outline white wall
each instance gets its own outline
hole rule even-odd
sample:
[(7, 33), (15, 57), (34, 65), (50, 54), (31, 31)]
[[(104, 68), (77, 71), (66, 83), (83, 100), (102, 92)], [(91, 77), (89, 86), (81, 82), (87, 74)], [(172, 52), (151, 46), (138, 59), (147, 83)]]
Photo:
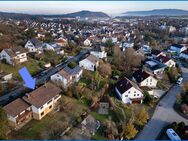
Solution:
[(51, 79), (52, 81), (57, 84), (64, 87), (67, 87), (68, 80), (59, 74), (57, 73), (53, 75), (52, 74)]
[(122, 94), (119, 92), (117, 88), (115, 88), (116, 91), (119, 96), (121, 96), (122, 102), (126, 104), (129, 103), (131, 104), (132, 103), (131, 99), (138, 98), (142, 98), (143, 96), (142, 92), (137, 89), (133, 87), (131, 87), (131, 88)]
[(96, 51), (92, 51), (89, 53), (100, 59), (105, 58), (107, 57), (107, 53), (104, 51), (100, 52)]
[(164, 64), (167, 66), (170, 67), (175, 67), (176, 63), (172, 60), (170, 60)]
[(79, 66), (82, 67), (87, 70), (94, 71), (95, 69), (95, 64), (94, 64), (88, 60), (86, 59), (83, 60), (79, 62)]
[(139, 86), (145, 86), (155, 88), (157, 85), (157, 79), (156, 79), (151, 76), (150, 76), (139, 84), (141, 85)]
[(33, 44), (29, 41), (28, 41), (25, 46), (25, 48), (29, 49), (29, 52), (37, 52), (37, 50)]
[(3, 50), (1, 52), (1, 60), (4, 59), (6, 59), (7, 63), (12, 64), (10, 56)]

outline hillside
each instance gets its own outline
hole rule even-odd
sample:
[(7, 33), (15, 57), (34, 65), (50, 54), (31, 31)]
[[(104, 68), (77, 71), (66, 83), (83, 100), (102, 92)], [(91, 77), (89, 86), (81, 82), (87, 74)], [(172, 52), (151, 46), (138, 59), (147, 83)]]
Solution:
[(83, 10), (84, 11), (74, 12), (75, 13), (62, 14), (46, 15), (34, 15), (19, 13), (12, 13), (4, 12), (0, 12), (0, 18), (4, 19), (4, 18), (8, 19), (8, 18), (21, 20), (22, 19), (40, 19), (45, 17), (56, 18), (66, 18), (64, 17), (71, 18), (79, 17), (84, 18), (89, 17), (94, 18), (98, 17), (103, 18), (109, 18), (109, 17), (106, 13), (100, 12), (85, 11)]
[(90, 17), (95, 18), (96, 17), (105, 18), (109, 18), (109, 17), (106, 13), (100, 12), (85, 11), (78, 11), (80, 12), (71, 13), (63, 15), (65, 17), (75, 18), (76, 17), (83, 17), (81, 18)]
[(157, 15), (172, 16), (177, 16), (188, 15), (188, 11), (187, 10), (173, 9), (154, 9), (156, 10), (142, 11), (131, 11), (123, 13), (124, 16), (146, 16)]

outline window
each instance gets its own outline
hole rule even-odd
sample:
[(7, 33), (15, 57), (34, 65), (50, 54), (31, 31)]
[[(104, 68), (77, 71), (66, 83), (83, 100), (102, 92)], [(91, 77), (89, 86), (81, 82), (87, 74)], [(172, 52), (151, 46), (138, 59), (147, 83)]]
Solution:
[(40, 109), (43, 109), (43, 106), (41, 106)]
[(130, 93), (130, 91), (127, 92)]
[(51, 99), (47, 104), (51, 103), (52, 101)]
[(128, 95), (125, 95), (125, 97), (128, 97)]
[(42, 117), (44, 114), (44, 112), (42, 112), (41, 115)]
[(139, 96), (139, 94), (136, 95)]
[(52, 105), (50, 105), (49, 108), (50, 110), (52, 107)]
[(136, 96), (136, 94), (133, 95)]
[(150, 79), (150, 82), (152, 82), (152, 79)]
[(136, 91), (133, 92), (136, 93)]

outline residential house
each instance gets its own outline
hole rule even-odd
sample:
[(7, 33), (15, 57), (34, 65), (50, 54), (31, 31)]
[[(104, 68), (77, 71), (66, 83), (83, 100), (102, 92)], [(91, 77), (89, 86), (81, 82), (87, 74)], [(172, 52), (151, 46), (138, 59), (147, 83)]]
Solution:
[(150, 46), (146, 45), (143, 45), (141, 48), (141, 49), (144, 53), (145, 54), (150, 54), (151, 53), (151, 49)]
[(13, 73), (0, 72), (0, 79), (4, 81), (8, 81), (12, 79), (12, 77)]
[(188, 59), (188, 49), (183, 51), (180, 53), (180, 58), (187, 59)]
[(162, 78), (164, 70), (165, 70), (166, 67), (167, 66), (162, 63), (156, 60), (152, 59), (151, 59), (149, 60), (148, 60), (145, 62), (144, 69), (145, 70), (155, 75), (156, 75), (157, 78)]
[(35, 38), (31, 38), (33, 39), (28, 40), (25, 46), (25, 49), (26, 47), (29, 51), (30, 52), (36, 52), (41, 53), (43, 49), (43, 43), (37, 39)]
[(125, 77), (123, 78), (117, 82), (116, 86), (115, 84), (115, 89), (117, 96), (121, 99), (123, 103), (127, 104), (138, 103), (142, 103), (142, 102), (144, 98), (144, 96), (142, 90), (134, 83), (127, 78)]
[(6, 60), (6, 62), (12, 65), (14, 65), (22, 63), (27, 61), (27, 51), (23, 48), (19, 46), (15, 47), (7, 49), (3, 49), (0, 54), (1, 61), (2, 60)]
[(63, 55), (64, 54), (64, 50), (61, 48), (63, 47), (58, 44), (53, 42), (51, 43), (45, 43), (43, 47), (44, 50), (46, 50), (50, 51), (48, 50), (57, 52), (57, 54), (59, 54)]
[(91, 46), (91, 41), (88, 39), (87, 38), (84, 42), (84, 46)]
[(3, 108), (7, 115), (8, 121), (10, 126), (15, 127), (13, 128), (18, 129), (20, 128), (27, 123), (32, 119), (32, 112), (31, 105), (24, 101), (23, 99), (19, 98), (17, 99), (5, 106)]
[(98, 59), (102, 59), (107, 57), (107, 52), (106, 52), (104, 47), (98, 47), (100, 48), (95, 48), (90, 51), (90, 55), (91, 54), (98, 58)]
[(184, 45), (176, 44), (172, 44), (169, 49), (169, 52), (174, 52), (178, 54), (179, 54), (185, 50), (186, 50), (186, 47)]
[(168, 67), (175, 67), (176, 66), (176, 62), (170, 58), (166, 56), (161, 55), (156, 58), (159, 62), (160, 62), (164, 64)]
[(79, 62), (79, 66), (82, 67), (87, 70), (93, 71), (97, 70), (96, 69), (99, 65), (99, 59), (93, 55), (91, 53), (89, 56)]
[(78, 126), (78, 128), (81, 128), (83, 132), (84, 131), (89, 131), (89, 132), (92, 136), (95, 135), (96, 131), (98, 130), (100, 126), (100, 122), (93, 117), (94, 116), (88, 115)]
[(51, 80), (55, 83), (64, 88), (66, 88), (70, 85), (75, 82), (78, 82), (80, 79), (82, 75), (83, 71), (81, 67), (79, 66), (77, 66), (72, 69), (67, 66), (66, 67), (62, 69), (62, 70), (55, 74), (51, 76)]
[(42, 118), (56, 107), (61, 97), (60, 93), (61, 91), (62, 90), (55, 85), (49, 82), (29, 93), (24, 96), (23, 95), (23, 100), (27, 102), (27, 103), (31, 105), (31, 107), (33, 114), (33, 118), (39, 120), (43, 119)]
[(60, 46), (64, 47), (67, 46), (68, 42), (67, 39), (61, 38), (57, 40), (54, 42)]
[(134, 47), (134, 43), (132, 42), (123, 42), (120, 46), (121, 50), (124, 51), (129, 48), (133, 48)]
[(133, 73), (133, 80), (137, 82), (138, 83), (140, 87), (146, 87), (155, 88), (157, 86), (157, 82), (158, 80), (152, 76), (152, 75), (145, 71), (141, 69), (138, 70)]
[(165, 56), (167, 55), (163, 52), (159, 50), (151, 50), (152, 57), (155, 58), (156, 58), (161, 55)]

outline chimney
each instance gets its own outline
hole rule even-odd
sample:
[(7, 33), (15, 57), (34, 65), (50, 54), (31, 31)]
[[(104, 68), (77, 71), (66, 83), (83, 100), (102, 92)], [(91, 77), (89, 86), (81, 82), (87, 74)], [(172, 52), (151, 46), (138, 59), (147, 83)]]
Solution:
[(25, 97), (26, 96), (28, 99), (30, 97), (29, 93), (26, 93)]

